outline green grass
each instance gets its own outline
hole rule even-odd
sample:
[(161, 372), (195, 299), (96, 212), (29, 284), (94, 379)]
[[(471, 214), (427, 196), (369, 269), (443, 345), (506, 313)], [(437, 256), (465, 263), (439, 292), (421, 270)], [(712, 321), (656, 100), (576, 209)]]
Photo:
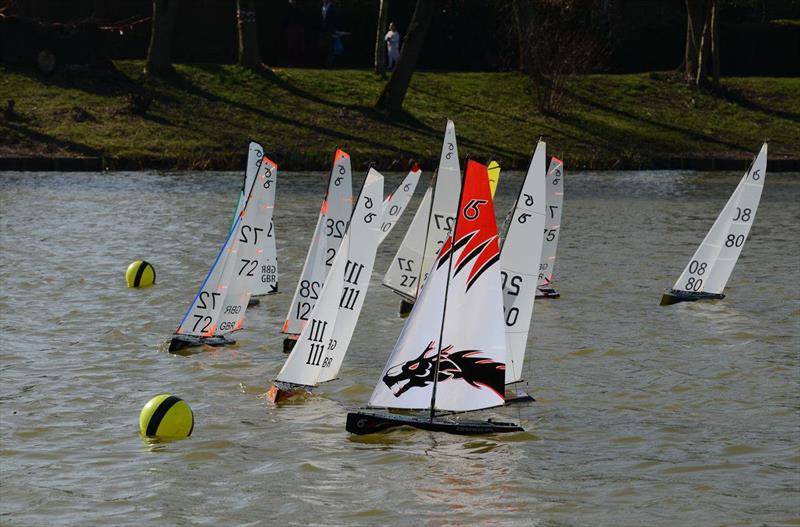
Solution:
[[(438, 157), (446, 118), (455, 120), (460, 152), (482, 159), (494, 155), (508, 166), (525, 167), (538, 136), (545, 135), (550, 153), (561, 157), (573, 168), (649, 167), (669, 158), (748, 159), (765, 139), (771, 139), (770, 157), (800, 157), (800, 78), (724, 78), (722, 97), (696, 92), (659, 74), (578, 76), (569, 80), (559, 117), (544, 116), (536, 110), (532, 85), (526, 77), (515, 73), (416, 73), (405, 103), (406, 115), (390, 122), (371, 108), (384, 82), (369, 71), (337, 70), (275, 69), (273, 75), (255, 73), (230, 65), (177, 65), (178, 79), (172, 82), (149, 81), (142, 74), (142, 61), (117, 61), (118, 74), (68, 70), (45, 80), (32, 73), (0, 69), (0, 108), (11, 98), (16, 102), (14, 116), (0, 116), (0, 156), (104, 156), (112, 167), (208, 168), (240, 168), (248, 139), (258, 140), (279, 165), (286, 169), (326, 169), (336, 145), (349, 151), (357, 168), (376, 161), (378, 169), (403, 168), (410, 157), (434, 166)], [(129, 112), (127, 101), (129, 92), (151, 91), (155, 100), (144, 116)]]

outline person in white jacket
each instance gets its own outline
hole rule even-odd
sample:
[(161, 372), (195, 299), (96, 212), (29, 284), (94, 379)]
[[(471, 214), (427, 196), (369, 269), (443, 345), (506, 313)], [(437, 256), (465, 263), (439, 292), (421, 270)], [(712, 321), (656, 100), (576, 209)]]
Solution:
[(394, 23), (392, 21), (389, 25), (389, 30), (386, 35), (385, 38), (387, 45), (387, 52), (388, 56), (387, 65), (387, 70), (393, 70), (400, 56), (400, 35)]

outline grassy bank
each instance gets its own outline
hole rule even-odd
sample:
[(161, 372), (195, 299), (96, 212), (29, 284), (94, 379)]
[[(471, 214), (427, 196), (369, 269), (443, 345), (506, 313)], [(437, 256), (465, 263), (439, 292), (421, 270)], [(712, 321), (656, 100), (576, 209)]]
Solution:
[[(46, 80), (33, 73), (0, 69), (0, 107), (13, 98), (15, 110), (0, 113), (0, 157), (102, 157), (104, 165), (113, 168), (240, 168), (248, 138), (260, 141), (283, 169), (326, 169), (336, 145), (348, 150), (359, 169), (374, 161), (379, 169), (403, 168), (410, 157), (432, 167), (437, 159), (446, 117), (455, 120), (461, 153), (483, 158), (492, 155), (515, 167), (525, 166), (538, 135), (546, 136), (550, 152), (564, 158), (571, 168), (655, 168), (681, 165), (682, 160), (749, 160), (765, 138), (771, 140), (770, 158), (800, 158), (800, 79), (754, 78), (724, 79), (725, 98), (698, 93), (657, 74), (579, 76), (570, 80), (561, 115), (549, 118), (536, 111), (530, 81), (516, 73), (416, 73), (406, 101), (407, 116), (390, 122), (371, 108), (384, 82), (368, 71), (279, 69), (272, 74), (258, 74), (230, 65), (177, 65), (178, 78), (171, 82), (147, 81), (142, 74), (141, 61), (116, 62), (117, 72), (65, 70)], [(129, 95), (151, 93), (154, 101), (143, 115), (135, 112)]]

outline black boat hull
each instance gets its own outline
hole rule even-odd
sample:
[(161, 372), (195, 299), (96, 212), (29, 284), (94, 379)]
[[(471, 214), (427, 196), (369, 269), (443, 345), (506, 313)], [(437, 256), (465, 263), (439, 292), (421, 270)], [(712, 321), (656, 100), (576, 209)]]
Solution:
[(663, 294), (659, 305), (664, 306), (671, 305), (686, 301), (709, 300), (717, 300), (722, 299), (726, 296), (723, 294), (700, 292), (692, 292), (670, 289)]
[(225, 336), (226, 335), (207, 337), (200, 337), (188, 335), (174, 335), (170, 342), (168, 350), (171, 354), (187, 348), (202, 346), (207, 346), (218, 347), (235, 344), (236, 341)]
[(376, 433), (403, 426), (408, 426), (425, 430), (450, 433), (460, 435), (474, 435), (519, 432), (524, 431), (519, 425), (512, 423), (491, 421), (465, 420), (443, 417), (435, 417), (432, 421), (428, 416), (412, 415), (400, 415), (387, 412), (381, 413), (360, 411), (347, 413), (346, 430), (351, 433), (361, 435)]
[(299, 337), (299, 335), (291, 337), (285, 338), (283, 342), (283, 353), (291, 353)]
[(560, 293), (553, 288), (537, 288), (536, 294), (536, 298), (550, 298), (554, 299), (560, 297)]
[(405, 318), (408, 317), (414, 305), (414, 302), (409, 302), (405, 300), (401, 300), (399, 308), (399, 313), (398, 313), (401, 318)]

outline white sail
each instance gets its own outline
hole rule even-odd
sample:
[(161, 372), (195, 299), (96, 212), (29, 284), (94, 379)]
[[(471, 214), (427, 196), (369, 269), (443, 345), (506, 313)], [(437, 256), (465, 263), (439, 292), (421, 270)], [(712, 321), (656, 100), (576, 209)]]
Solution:
[(271, 199), (265, 185), (267, 171), (271, 170), (270, 177), (274, 183), (277, 167), (265, 156), (259, 170), (260, 177), (254, 177), (246, 191), (244, 204), (211, 268), (193, 301), (176, 330), (176, 334), (208, 337), (227, 334), (240, 329), (255, 280), (258, 256), (255, 238), (259, 217), (257, 210)]
[(554, 272), (563, 205), (564, 180), (563, 162), (552, 156), (546, 176), (547, 199), (546, 218), (543, 230), (544, 238), (539, 268), (538, 287), (548, 287), (554, 278)]
[(767, 153), (767, 144), (764, 143), (756, 159), (741, 180), (713, 225), (674, 285), (673, 290), (692, 292), (722, 293), (732, 272), (754, 220), (759, 203), (766, 175)]
[(349, 243), (346, 254), (340, 254), (337, 258), (347, 257), (340, 294), (332, 299), (338, 302), (338, 312), (331, 339), (326, 350), (326, 356), (322, 363), (318, 382), (325, 382), (336, 378), (350, 344), (369, 286), (380, 236), (380, 214), (375, 213), (382, 210), (380, 203), (383, 193), (384, 178), (376, 171), (370, 170), (364, 184), (348, 230)]
[(258, 142), (250, 141), (248, 151), (248, 156), (244, 181), (235, 212), (234, 217), (234, 221), (238, 218), (243, 208), (247, 198), (246, 194), (252, 186), (262, 162), (264, 156), (262, 147)]
[(334, 378), (340, 368), (358, 318), (369, 283), (377, 246), (383, 187), (383, 177), (375, 171), (370, 171), (366, 179), (341, 246), (332, 264), (331, 270), (320, 293), (318, 302), (291, 353), (277, 377), (278, 381), (309, 386)]
[(429, 188), (426, 192), (404, 239), (384, 278), (383, 284), (407, 299), (414, 300), (432, 265), (441, 246), (452, 230), (461, 187), (461, 181), (456, 136), (453, 122), (448, 119), (438, 170), (434, 180), (433, 191)]
[(501, 276), (502, 280), (506, 339), (508, 351), (508, 361), (506, 365), (505, 383), (517, 382), (521, 379), (530, 325), (533, 313), (544, 235), (547, 195), (545, 174), (546, 170), (545, 142), (539, 141), (515, 205), (503, 242), (500, 259)]
[(428, 224), (427, 241), (422, 261), (420, 286), (424, 283), (440, 248), (448, 236), (452, 235), (461, 187), (461, 174), (454, 123), (448, 119), (435, 182), (431, 212)]
[[(436, 410), (466, 411), (502, 405), (506, 348), (502, 309), (503, 300), (500, 277), (498, 236), (486, 167), (470, 161), (467, 167), (464, 191), (461, 196), (459, 219), (455, 227), (455, 243), (448, 239), (405, 325), (369, 402), (370, 406), (415, 409), (430, 408), (432, 400)], [(433, 398), (434, 385), (437, 393)]]
[(332, 171), (330, 175), (326, 197), (322, 204), (316, 227), (309, 248), (304, 267), (289, 309), (282, 331), (289, 334), (299, 334), (309, 319), (339, 248), (352, 212), (352, 181), (350, 156), (337, 148)]
[(397, 253), (383, 279), (383, 284), (408, 300), (413, 301), (417, 293), (423, 254), (433, 191), (433, 187), (429, 186), (424, 195), (400, 246)]
[(383, 203), (380, 233), (379, 244), (383, 242), (399, 220), (408, 204), (412, 198), (420, 176), (422, 172), (416, 164), (395, 191), (386, 198)]
[[(268, 206), (261, 208), (267, 219), (258, 223), (267, 225), (264, 236), (260, 236), (257, 251), (260, 256), (260, 264), (257, 272), (258, 276), (251, 295), (260, 296), (278, 292), (278, 266), (274, 227), (272, 219), (274, 204), (275, 189), (274, 176), (272, 179), (262, 183), (270, 186), (267, 190), (272, 195), (268, 199)], [(251, 188), (255, 179), (258, 175), (262, 165), (263, 149), (260, 144), (250, 141), (244, 184), (237, 205), (234, 217), (234, 221), (238, 218), (246, 201), (245, 190)]]

